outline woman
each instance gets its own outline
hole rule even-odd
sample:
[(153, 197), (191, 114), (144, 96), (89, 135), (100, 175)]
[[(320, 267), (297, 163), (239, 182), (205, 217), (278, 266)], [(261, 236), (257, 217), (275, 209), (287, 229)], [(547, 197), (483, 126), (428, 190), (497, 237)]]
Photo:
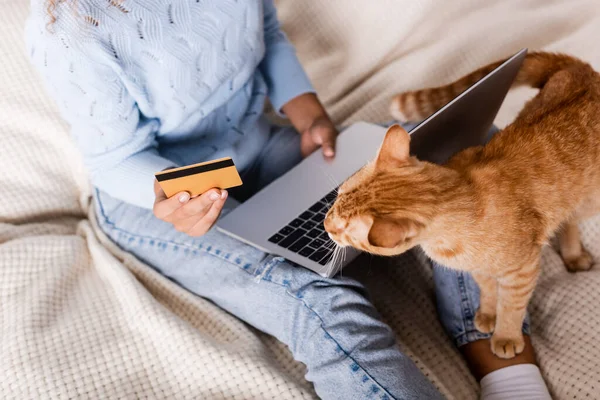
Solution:
[[(326, 279), (210, 229), (226, 207), (228, 191), (213, 189), (195, 198), (184, 192), (167, 199), (152, 175), (157, 171), (227, 156), (232, 156), (246, 183), (234, 196), (241, 201), (286, 171), (320, 146), (325, 157), (334, 157), (336, 129), (318, 99), (291, 46), (280, 29), (273, 0), (175, 0), (170, 2), (85, 0), (74, 1), (32, 0), (32, 13), (26, 30), (31, 56), (71, 128), (91, 176), (100, 226), (113, 241), (185, 288), (208, 299), (248, 323), (288, 344), (296, 359), (308, 365), (307, 377), (322, 398), (438, 398), (442, 397), (408, 358), (396, 348), (392, 331), (379, 318), (360, 283), (347, 278)], [(476, 290), (468, 276), (437, 270), (438, 298), (444, 321), (454, 339), (467, 350), (487, 337), (473, 330)], [(531, 345), (520, 358), (495, 365), (480, 354), (489, 354), (489, 346), (466, 357), (488, 373), (519, 361), (532, 363)], [(283, 128), (270, 125), (262, 112), (267, 94), (275, 110), (288, 117), (294, 127)]]

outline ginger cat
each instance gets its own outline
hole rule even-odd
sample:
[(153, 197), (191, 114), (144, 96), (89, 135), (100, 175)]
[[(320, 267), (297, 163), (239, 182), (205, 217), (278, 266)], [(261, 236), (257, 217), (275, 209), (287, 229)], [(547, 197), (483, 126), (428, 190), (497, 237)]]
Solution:
[[(351, 246), (374, 254), (390, 256), (400, 254), (419, 244), (430, 258), (451, 268), (470, 272), (481, 289), (481, 302), (475, 321), (477, 329), (483, 332), (492, 332), (491, 349), (498, 357), (511, 358), (523, 351), (522, 322), (539, 274), (541, 249), (556, 232), (560, 230), (560, 251), (569, 271), (582, 271), (591, 268), (592, 260), (581, 244), (577, 224), (582, 219), (600, 212), (600, 76), (587, 64), (570, 56), (546, 53), (529, 53), (516, 79), (516, 84), (528, 84), (541, 90), (529, 101), (514, 122), (499, 133), (486, 145), (467, 149), (457, 154), (444, 166), (419, 161), (409, 154), (409, 134), (399, 126), (390, 127), (377, 158), (341, 185), (337, 198), (325, 220), (325, 227), (332, 239), (340, 246)], [(471, 74), (448, 86), (398, 95), (393, 102), (394, 114), (410, 121), (422, 120), (501, 63), (495, 63)]]

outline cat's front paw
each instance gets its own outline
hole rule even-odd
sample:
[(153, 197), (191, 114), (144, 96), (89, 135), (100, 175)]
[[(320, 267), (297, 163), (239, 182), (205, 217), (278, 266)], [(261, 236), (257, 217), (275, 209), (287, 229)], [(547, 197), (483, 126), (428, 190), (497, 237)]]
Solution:
[(477, 330), (483, 333), (491, 333), (494, 331), (496, 322), (496, 314), (487, 314), (480, 311), (482, 310), (478, 310), (475, 317), (474, 323)]
[(521, 353), (524, 349), (525, 345), (524, 339), (522, 333), (517, 337), (513, 337), (509, 338), (505, 337), (499, 337), (499, 335), (494, 334), (491, 339), (491, 349), (494, 354), (500, 358), (506, 359), (510, 359)]
[(577, 258), (564, 259), (565, 264), (568, 270), (571, 272), (587, 271), (593, 266), (594, 261), (591, 255), (583, 248), (581, 253)]

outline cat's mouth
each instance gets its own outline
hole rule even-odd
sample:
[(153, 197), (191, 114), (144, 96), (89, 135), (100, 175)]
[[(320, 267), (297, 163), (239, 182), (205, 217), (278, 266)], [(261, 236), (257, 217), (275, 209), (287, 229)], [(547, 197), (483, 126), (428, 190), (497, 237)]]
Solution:
[(333, 234), (329, 232), (328, 231), (328, 235), (331, 241), (332, 240), (337, 246), (341, 247), (345, 247), (346, 245), (347, 244), (343, 243), (339, 235)]
[(345, 239), (344, 241), (344, 234), (343, 230), (341, 231), (332, 231), (331, 229), (327, 229), (327, 225), (325, 229), (328, 235), (330, 240), (334, 242), (338, 247), (346, 247), (349, 245)]
[(331, 241), (332, 241), (340, 248), (351, 247), (358, 248), (356, 243), (359, 243), (355, 237), (350, 236), (344, 232), (340, 233), (334, 233), (328, 232), (328, 235)]
[(327, 216), (324, 222), (324, 227), (330, 239), (336, 243), (336, 244), (341, 245), (342, 239), (343, 234), (345, 229), (345, 225), (340, 221), (333, 218), (329, 216)]
[(357, 242), (356, 238), (351, 236), (349, 230), (349, 225), (347, 221), (341, 218), (338, 218), (329, 214), (328, 214), (324, 222), (324, 226), (327, 233), (330, 239), (339, 247), (356, 247), (353, 243)]

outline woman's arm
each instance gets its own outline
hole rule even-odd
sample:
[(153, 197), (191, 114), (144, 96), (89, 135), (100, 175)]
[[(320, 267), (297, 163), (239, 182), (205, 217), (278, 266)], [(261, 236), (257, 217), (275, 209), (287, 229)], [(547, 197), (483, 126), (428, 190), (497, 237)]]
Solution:
[(270, 101), (277, 112), (286, 115), (297, 130), (302, 136), (302, 154), (306, 156), (322, 145), (325, 157), (333, 157), (334, 153), (337, 131), (319, 100), (311, 83), (297, 57), (295, 49), (281, 29), (273, 0), (263, 0), (264, 10), (264, 22), (266, 53), (260, 67), (268, 86)]
[(297, 96), (307, 93), (315, 93), (311, 83), (297, 57), (295, 49), (281, 29), (276, 10), (273, 0), (263, 0), (264, 16), (264, 38), (266, 51), (265, 56), (259, 67), (266, 81), (269, 92), (269, 98), (275, 110), (280, 114), (284, 105)]
[(157, 149), (156, 134), (160, 125), (157, 120), (144, 118), (139, 109), (136, 102), (112, 67), (93, 60), (74, 43), (64, 44), (61, 39), (75, 41), (78, 37), (42, 32), (30, 39), (31, 60), (46, 81), (48, 90), (58, 106), (64, 119), (70, 124), (72, 135), (83, 155), (84, 161), (94, 185), (112, 196), (132, 204), (151, 209), (155, 198), (153, 189), (154, 173), (176, 164), (160, 156)]

